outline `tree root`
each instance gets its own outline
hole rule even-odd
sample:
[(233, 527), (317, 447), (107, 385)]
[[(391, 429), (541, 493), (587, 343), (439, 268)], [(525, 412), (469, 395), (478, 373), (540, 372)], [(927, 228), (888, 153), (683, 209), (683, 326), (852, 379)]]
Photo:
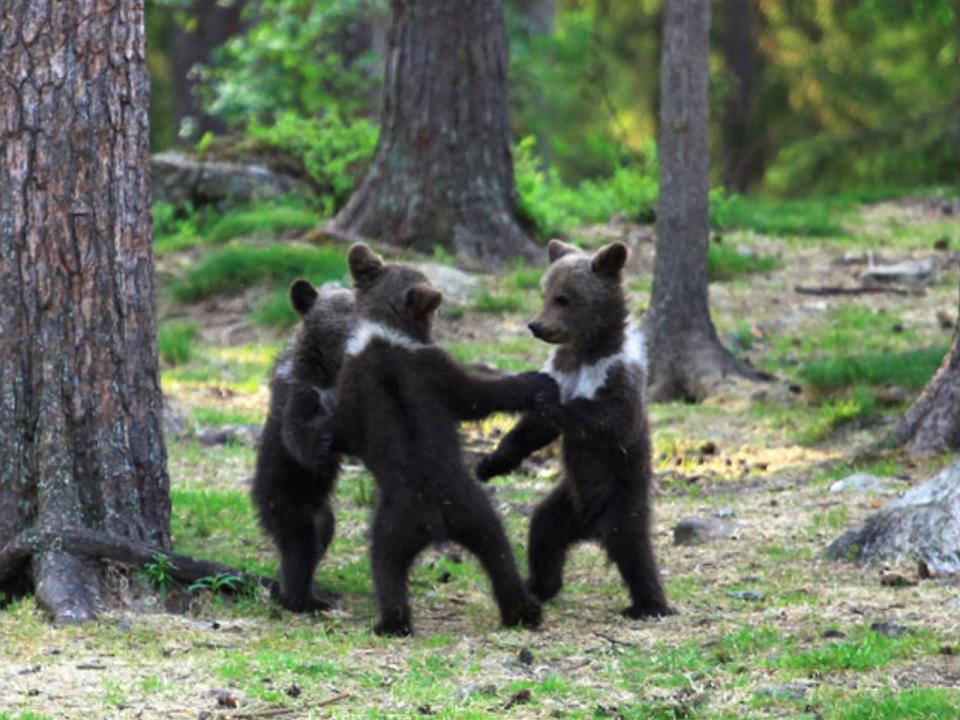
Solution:
[(266, 589), (275, 597), (279, 592), (279, 585), (275, 580), (241, 571), (225, 564), (190, 557), (110, 534), (83, 528), (67, 528), (58, 532), (24, 531), (0, 550), (0, 585), (26, 570), (32, 559), (32, 573), (37, 600), (59, 622), (82, 622), (94, 619), (100, 601), (98, 583), (92, 580), (96, 574), (89, 564), (95, 560), (111, 560), (129, 566), (142, 567), (162, 557), (168, 561), (170, 577), (182, 583), (192, 583), (202, 578), (224, 574), (233, 575)]

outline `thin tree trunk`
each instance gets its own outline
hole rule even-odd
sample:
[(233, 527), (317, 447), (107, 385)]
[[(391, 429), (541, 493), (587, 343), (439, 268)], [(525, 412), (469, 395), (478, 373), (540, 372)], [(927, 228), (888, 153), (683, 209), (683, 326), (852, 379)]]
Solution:
[[(0, 21), (0, 148), (0, 333), (0, 550), (28, 530), (54, 535), (64, 527), (85, 528), (162, 548), (170, 546), (170, 507), (157, 358), (148, 158), (148, 77), (145, 64), (143, 0), (104, 5), (86, 0), (6, 0)], [(91, 619), (101, 599), (98, 567), (85, 556), (54, 544), (40, 547), (26, 566), (39, 602), (61, 622)]]
[(723, 173), (724, 185), (729, 189), (745, 192), (763, 177), (765, 163), (766, 143), (764, 129), (756, 127), (754, 120), (754, 109), (759, 82), (763, 72), (764, 60), (758, 45), (757, 34), (758, 15), (755, 0), (725, 0), (724, 9), (723, 54), (727, 70), (732, 76), (735, 86), (727, 99), (722, 120), (723, 146), (724, 152)]
[(958, 319), (951, 348), (937, 372), (902, 419), (895, 432), (896, 439), (906, 446), (910, 454), (919, 456), (936, 454), (960, 448), (960, 317)]
[(649, 347), (651, 394), (656, 401), (674, 398), (704, 399), (730, 371), (750, 377), (760, 377), (729, 354), (719, 341), (709, 313), (707, 263), (709, 235), (709, 102), (709, 46), (710, 0), (667, 0), (664, 7), (663, 50), (661, 67), (660, 190), (657, 215), (657, 236), (652, 298), (644, 324)]
[(204, 112), (198, 102), (195, 89), (197, 82), (197, 66), (208, 64), (211, 60), (214, 50), (243, 29), (242, 17), (244, 2), (240, 0), (224, 3), (219, 0), (194, 0), (186, 11), (177, 11), (184, 14), (190, 26), (185, 28), (180, 22), (174, 22), (170, 47), (170, 53), (174, 86), (173, 108), (175, 125), (180, 138), (193, 140), (208, 132), (223, 132), (226, 128), (222, 122)]
[(500, 0), (465, 0), (456, 3), (427, 0), (393, 0), (393, 18), (389, 37), (379, 145), (367, 177), (332, 223), (334, 231), (381, 240), (394, 245), (428, 251), (439, 246), (487, 265), (518, 255), (533, 256), (537, 251), (518, 224), (512, 153), (507, 117), (507, 52)]

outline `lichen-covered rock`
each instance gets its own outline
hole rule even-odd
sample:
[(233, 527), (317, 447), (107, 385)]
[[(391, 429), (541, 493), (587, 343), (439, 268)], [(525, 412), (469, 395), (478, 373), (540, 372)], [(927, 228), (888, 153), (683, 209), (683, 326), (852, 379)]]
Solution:
[(681, 520), (673, 529), (674, 545), (695, 545), (714, 540), (727, 538), (735, 536), (739, 528), (738, 524), (715, 517), (689, 517)]
[(953, 574), (960, 571), (960, 461), (947, 468), (931, 480), (910, 490), (871, 516), (862, 524), (846, 532), (828, 547), (826, 552), (827, 558), (856, 561), (863, 564), (879, 562), (911, 562), (922, 561), (933, 574)]
[(829, 489), (831, 493), (862, 493), (895, 494), (899, 489), (899, 481), (893, 478), (885, 478), (866, 473), (856, 473), (833, 483)]
[(229, 200), (243, 202), (278, 198), (291, 193), (307, 194), (311, 188), (300, 179), (277, 173), (262, 165), (214, 161), (206, 161), (180, 152), (168, 151), (153, 155), (151, 159), (151, 172), (155, 200), (167, 202), (176, 205), (189, 205), (197, 207)]

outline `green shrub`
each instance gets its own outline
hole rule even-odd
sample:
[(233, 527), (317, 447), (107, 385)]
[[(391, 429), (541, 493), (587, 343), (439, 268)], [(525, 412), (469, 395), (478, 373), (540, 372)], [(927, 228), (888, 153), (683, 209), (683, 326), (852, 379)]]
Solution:
[(283, 330), (293, 327), (300, 318), (291, 305), (289, 294), (286, 290), (276, 290), (265, 295), (257, 304), (252, 313), (252, 318), (258, 325)]
[(712, 191), (710, 197), (710, 219), (712, 227), (722, 230), (740, 229), (754, 231), (764, 235), (818, 237), (847, 235), (842, 221), (854, 205), (848, 200), (833, 198), (826, 199), (780, 200), (746, 197), (736, 194), (726, 195), (719, 191)]
[(234, 238), (261, 235), (271, 236), (290, 231), (310, 229), (318, 224), (319, 218), (315, 211), (293, 204), (278, 204), (272, 203), (233, 210), (215, 219), (203, 233), (206, 241), (210, 243), (221, 243)]
[(860, 385), (882, 386), (895, 385), (912, 390), (922, 389), (937, 370), (947, 351), (947, 347), (937, 347), (894, 353), (880, 353), (873, 355), (831, 357), (807, 363), (800, 368), (799, 376), (817, 390), (828, 391), (847, 386)]
[(708, 277), (711, 282), (722, 282), (753, 274), (767, 274), (781, 266), (779, 259), (772, 256), (748, 253), (742, 252), (738, 249), (725, 244), (711, 244), (708, 251)]
[(184, 364), (189, 361), (192, 353), (192, 345), (198, 333), (198, 328), (195, 324), (180, 320), (170, 320), (161, 324), (158, 329), (158, 344), (160, 357), (163, 362), (172, 367)]
[(325, 247), (318, 248), (279, 244), (264, 246), (249, 246), (232, 244), (211, 253), (190, 269), (184, 278), (174, 283), (172, 287), (174, 298), (180, 301), (194, 302), (219, 293), (235, 293), (261, 283), (284, 285), (299, 277), (306, 277), (318, 284), (343, 277), (346, 272), (346, 262), (342, 250)]
[(494, 293), (485, 291), (478, 295), (474, 302), (473, 309), (479, 312), (498, 314), (517, 312), (521, 311), (525, 305), (525, 299), (522, 293), (516, 292), (498, 292)]

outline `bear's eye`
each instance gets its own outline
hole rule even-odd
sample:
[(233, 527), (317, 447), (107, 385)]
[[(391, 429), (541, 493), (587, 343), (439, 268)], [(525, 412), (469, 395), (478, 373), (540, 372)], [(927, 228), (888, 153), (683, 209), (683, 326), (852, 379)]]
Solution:
[(554, 297), (554, 303), (558, 306), (562, 307), (566, 307), (570, 305), (570, 298), (566, 295), (562, 294)]

